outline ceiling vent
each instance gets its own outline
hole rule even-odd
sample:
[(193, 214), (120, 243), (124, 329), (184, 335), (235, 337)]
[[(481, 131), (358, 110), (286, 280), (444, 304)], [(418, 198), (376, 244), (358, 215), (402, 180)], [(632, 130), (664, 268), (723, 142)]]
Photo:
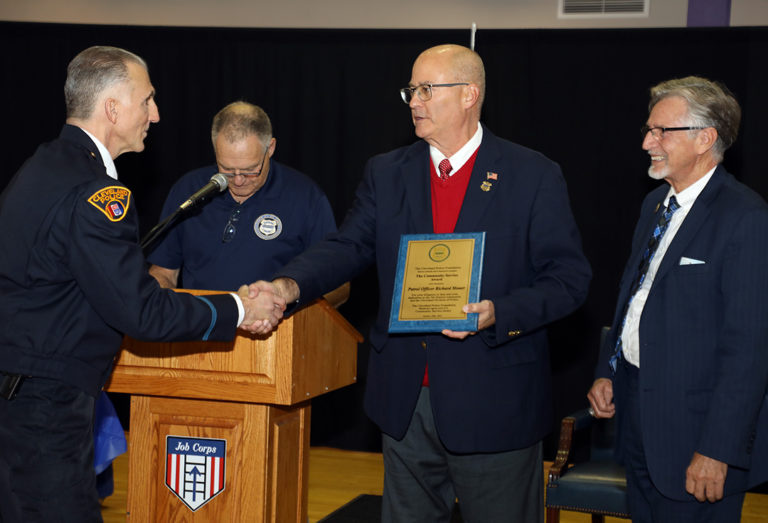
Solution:
[(649, 0), (559, 0), (558, 18), (588, 17), (589, 18), (612, 17), (648, 17)]

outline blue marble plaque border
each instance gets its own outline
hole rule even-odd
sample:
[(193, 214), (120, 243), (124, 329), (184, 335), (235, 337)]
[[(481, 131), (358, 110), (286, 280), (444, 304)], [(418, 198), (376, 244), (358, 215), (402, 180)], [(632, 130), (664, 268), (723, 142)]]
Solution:
[(468, 298), (468, 303), (474, 303), (479, 301), (482, 273), (483, 258), (485, 239), (485, 232), (471, 233), (427, 234), (405, 234), (401, 236), (398, 254), (397, 268), (395, 276), (392, 305), (390, 314), (389, 333), (407, 333), (440, 332), (445, 329), (460, 331), (477, 331), (478, 313), (468, 313), (466, 319), (456, 320), (402, 320), (398, 319), (401, 304), (407, 254), (410, 241), (421, 241), (465, 239), (474, 239), (473, 264), (470, 279), (470, 288)]

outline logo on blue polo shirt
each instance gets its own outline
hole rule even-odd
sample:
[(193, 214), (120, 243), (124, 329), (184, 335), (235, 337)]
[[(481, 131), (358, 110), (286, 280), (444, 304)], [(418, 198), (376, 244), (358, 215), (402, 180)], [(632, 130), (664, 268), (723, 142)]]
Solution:
[(283, 226), (280, 218), (272, 214), (263, 214), (256, 219), (254, 225), (254, 231), (258, 237), (264, 240), (271, 240), (277, 238), (282, 231)]

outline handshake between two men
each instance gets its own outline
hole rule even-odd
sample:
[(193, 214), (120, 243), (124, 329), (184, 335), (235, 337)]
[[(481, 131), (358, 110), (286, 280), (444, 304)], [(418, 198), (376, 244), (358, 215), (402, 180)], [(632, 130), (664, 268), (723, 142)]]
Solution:
[[(238, 292), (246, 308), (246, 316), (239, 328), (253, 333), (265, 335), (272, 331), (281, 320), (287, 304), (297, 301), (300, 295), (300, 290), (295, 280), (283, 277), (269, 282), (261, 280), (248, 285), (241, 286)], [(495, 310), (493, 302), (488, 299), (480, 302), (467, 304), (463, 308), (464, 313), (478, 313), (478, 331), (495, 324)], [(338, 289), (343, 291), (334, 297), (331, 292), (324, 296), (334, 307), (345, 301), (349, 291), (348, 282)], [(477, 332), (443, 330), (442, 334), (455, 339), (463, 339)], [(338, 301), (339, 295), (343, 297)]]
[(299, 296), (299, 289), (295, 281), (285, 278), (281, 278), (272, 282), (260, 280), (249, 285), (243, 285), (239, 288), (237, 293), (241, 299), (245, 310), (245, 316), (239, 328), (255, 334), (265, 335), (272, 331), (280, 321), (286, 308), (286, 304), (297, 300)]

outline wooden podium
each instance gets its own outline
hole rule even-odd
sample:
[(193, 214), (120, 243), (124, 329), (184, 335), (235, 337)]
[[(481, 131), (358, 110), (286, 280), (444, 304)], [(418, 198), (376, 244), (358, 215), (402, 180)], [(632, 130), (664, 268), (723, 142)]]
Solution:
[[(134, 523), (157, 522), (250, 522), (306, 523), (311, 398), (355, 382), (357, 346), (363, 337), (332, 307), (322, 298), (286, 319), (269, 336), (254, 336), (241, 331), (233, 342), (146, 343), (126, 337), (107, 390), (131, 394), (127, 520)], [(169, 472), (179, 463), (170, 457), (169, 441), (176, 445), (177, 438), (195, 442), (215, 458), (223, 455), (205, 442), (225, 442), (225, 460), (192, 467), (195, 456), (186, 458), (187, 467), (171, 478)], [(186, 488), (187, 501), (176, 493)], [(210, 294), (206, 291), (184, 291), (196, 294)]]

